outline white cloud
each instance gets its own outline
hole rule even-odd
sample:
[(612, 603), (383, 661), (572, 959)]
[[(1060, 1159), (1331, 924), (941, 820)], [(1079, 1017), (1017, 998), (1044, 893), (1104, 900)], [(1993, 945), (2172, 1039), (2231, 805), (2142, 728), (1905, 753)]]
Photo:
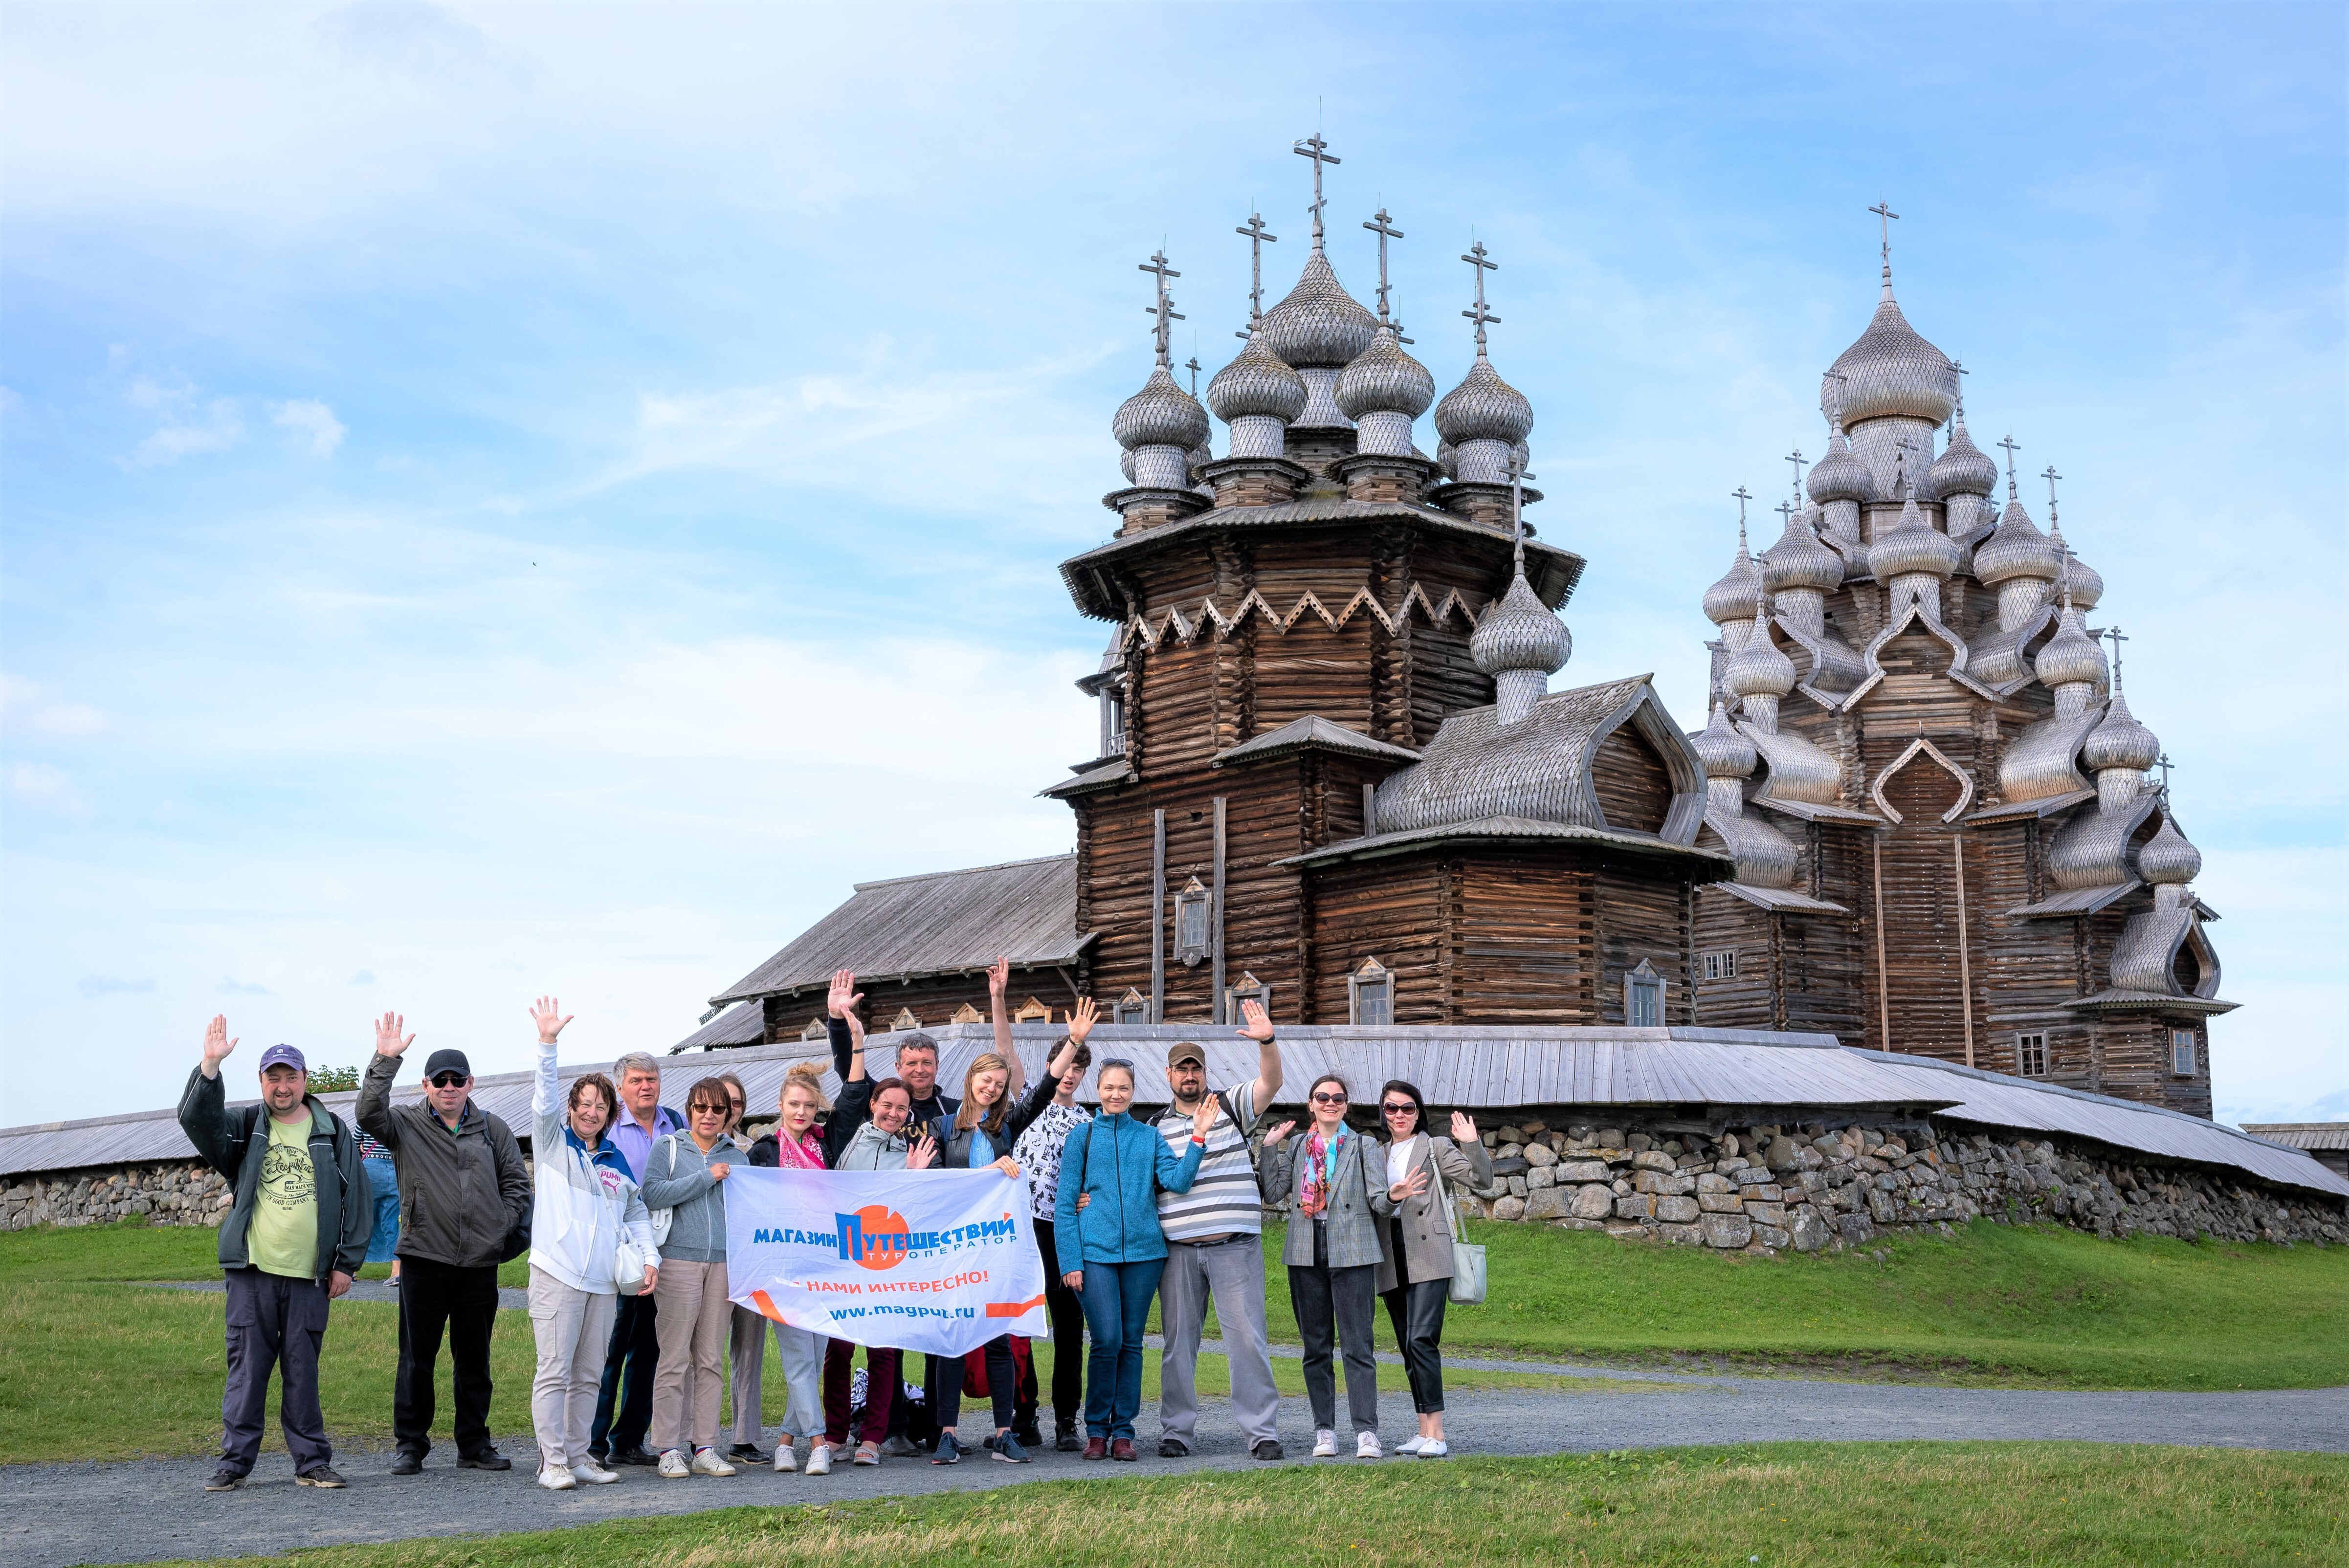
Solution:
[(270, 995), (274, 994), (270, 988), (257, 983), (241, 982), (232, 977), (223, 976), (215, 988), (218, 994), (225, 995)]
[(28, 731), (58, 738), (81, 738), (98, 734), (109, 727), (107, 717), (99, 709), (84, 704), (54, 702), (43, 698), (41, 686), (22, 677), (0, 675), (0, 733)]
[(329, 406), (320, 399), (302, 398), (273, 404), (273, 424), (294, 434), (317, 457), (330, 456), (341, 445), (347, 428), (336, 417)]
[(171, 464), (187, 456), (222, 450), (234, 444), (244, 433), (234, 399), (223, 397), (202, 400), (200, 387), (182, 375), (174, 374), (165, 379), (144, 375), (134, 377), (123, 393), (124, 401), (136, 409), (160, 414), (165, 421), (139, 445), (122, 466), (133, 469)]
[(89, 976), (78, 982), (78, 989), (85, 999), (92, 1000), (108, 995), (132, 994), (150, 994), (156, 991), (156, 983), (152, 978), (129, 980), (109, 976)]
[(26, 808), (74, 818), (84, 818), (91, 815), (91, 808), (67, 772), (48, 763), (29, 762), (9, 764), (5, 776), (8, 795)]

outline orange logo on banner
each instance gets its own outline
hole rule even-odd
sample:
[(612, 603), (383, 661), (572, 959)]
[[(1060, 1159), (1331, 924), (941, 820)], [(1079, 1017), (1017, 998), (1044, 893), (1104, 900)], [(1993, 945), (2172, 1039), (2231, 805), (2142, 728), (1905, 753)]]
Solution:
[(909, 1227), (904, 1217), (883, 1204), (873, 1204), (840, 1217), (844, 1253), (864, 1268), (875, 1272), (892, 1269), (905, 1259), (908, 1250)]

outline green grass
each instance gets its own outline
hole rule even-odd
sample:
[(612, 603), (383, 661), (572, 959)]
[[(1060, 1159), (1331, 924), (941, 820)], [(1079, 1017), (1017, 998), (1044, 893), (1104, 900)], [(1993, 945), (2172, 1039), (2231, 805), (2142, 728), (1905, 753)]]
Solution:
[(841, 1568), (969, 1560), (1005, 1568), (1081, 1563), (1538, 1563), (1549, 1568), (1605, 1564), (1916, 1564), (2063, 1563), (2113, 1568), (2173, 1563), (2336, 1563), (2349, 1557), (2349, 1461), (2334, 1456), (2090, 1444), (1776, 1444), (1554, 1459), (1284, 1467), (1278, 1470), (1153, 1477), (1147, 1469), (1093, 1480), (1029, 1484), (991, 1492), (633, 1518), (567, 1531), (303, 1551), (297, 1560), (318, 1568), (512, 1568), (589, 1562), (703, 1568), (804, 1564)]

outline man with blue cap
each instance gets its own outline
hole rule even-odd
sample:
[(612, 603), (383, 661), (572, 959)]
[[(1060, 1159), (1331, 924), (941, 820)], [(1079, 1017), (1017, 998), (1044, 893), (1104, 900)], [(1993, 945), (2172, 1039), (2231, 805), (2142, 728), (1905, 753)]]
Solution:
[(274, 1045), (260, 1057), (261, 1103), (228, 1109), (219, 1064), (235, 1047), (223, 1016), (215, 1016), (179, 1107), (178, 1120), (202, 1158), (233, 1183), (233, 1205), (219, 1229), (218, 1259), (227, 1284), (226, 1363), (220, 1463), (205, 1490), (223, 1492), (243, 1487), (259, 1452), (273, 1369), (282, 1376), (280, 1422), (300, 1485), (337, 1489), (347, 1484), (333, 1469), (319, 1398), (318, 1362), (331, 1299), (347, 1293), (367, 1248), (375, 1206), (353, 1130), (309, 1093), (303, 1053), (287, 1044)]

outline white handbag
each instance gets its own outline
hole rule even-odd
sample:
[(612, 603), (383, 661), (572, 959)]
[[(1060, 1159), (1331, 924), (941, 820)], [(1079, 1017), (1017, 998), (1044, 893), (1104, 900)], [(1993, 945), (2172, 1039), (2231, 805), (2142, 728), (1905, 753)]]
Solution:
[(1429, 1168), (1444, 1208), (1451, 1241), (1453, 1273), (1449, 1283), (1448, 1300), (1456, 1305), (1477, 1305), (1485, 1301), (1487, 1275), (1485, 1246), (1464, 1242), (1447, 1183), (1430, 1147)]
[(643, 1294), (645, 1287), (644, 1280), (647, 1268), (657, 1264), (657, 1253), (647, 1254), (624, 1227), (616, 1245), (615, 1262), (615, 1279), (617, 1294), (624, 1296), (635, 1296)]

